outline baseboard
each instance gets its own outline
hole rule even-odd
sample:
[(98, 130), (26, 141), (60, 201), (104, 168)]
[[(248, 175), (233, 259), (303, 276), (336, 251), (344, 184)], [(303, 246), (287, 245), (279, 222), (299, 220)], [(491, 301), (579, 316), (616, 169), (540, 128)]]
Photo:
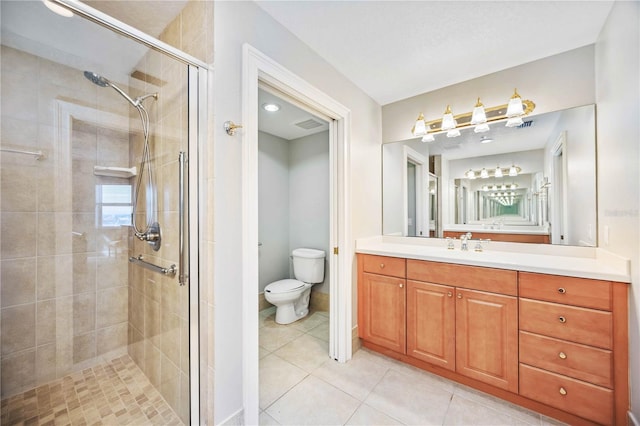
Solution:
[(274, 306), (272, 304), (267, 301), (264, 295), (264, 292), (260, 292), (258, 296), (259, 296), (259, 301), (258, 299), (259, 305), (259, 312), (272, 306)]
[(356, 353), (362, 346), (362, 342), (358, 334), (358, 327), (357, 325), (352, 328), (352, 355)]
[(313, 311), (329, 312), (330, 308), (330, 294), (312, 290), (310, 297), (310, 309)]
[(634, 426), (640, 426), (640, 423), (632, 411), (628, 411), (628, 413), (629, 425)]

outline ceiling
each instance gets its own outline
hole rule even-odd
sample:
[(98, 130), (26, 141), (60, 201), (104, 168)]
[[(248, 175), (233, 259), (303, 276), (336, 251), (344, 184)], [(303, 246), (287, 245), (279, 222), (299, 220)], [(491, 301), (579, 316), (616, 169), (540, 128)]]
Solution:
[[(262, 89), (259, 89), (258, 96), (258, 124), (259, 130), (282, 138), (286, 140), (292, 140), (329, 130), (328, 122), (292, 104), (277, 96)], [(281, 108), (275, 112), (268, 112), (262, 106), (266, 104), (276, 104)]]
[(590, 44), (595, 42), (613, 4), (612, 0), (600, 1), (385, 1), (292, 1), (261, 0), (258, 5), (381, 105), (386, 104)]

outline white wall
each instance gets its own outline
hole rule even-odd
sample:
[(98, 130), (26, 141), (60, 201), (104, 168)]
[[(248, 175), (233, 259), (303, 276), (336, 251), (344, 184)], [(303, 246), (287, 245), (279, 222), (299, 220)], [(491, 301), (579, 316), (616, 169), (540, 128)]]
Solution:
[[(215, 46), (214, 99), (214, 191), (216, 198), (214, 209), (215, 255), (214, 279), (215, 367), (215, 422), (220, 423), (242, 410), (242, 331), (243, 323), (242, 265), (241, 152), (243, 140), (242, 131), (232, 138), (223, 131), (223, 122), (227, 120), (241, 121), (241, 107), (242, 45), (248, 43), (320, 89), (351, 110), (351, 147), (350, 152), (351, 178), (351, 240), (380, 233), (381, 225), (381, 166), (380, 162), (381, 120), (380, 106), (252, 2), (223, 2), (214, 2), (214, 42)], [(355, 305), (356, 286), (352, 285)], [(357, 313), (354, 305), (353, 313), (354, 323)]]
[(631, 259), (632, 284), (630, 288), (630, 358), (631, 406), (636, 419), (640, 419), (640, 325), (638, 310), (640, 305), (640, 226), (639, 210), (640, 206), (640, 130), (639, 126), (640, 112), (640, 64), (640, 2), (616, 2), (597, 41), (595, 62), (596, 66), (597, 127), (598, 147), (597, 155), (598, 167), (598, 236), (603, 248)]
[[(289, 148), (289, 218), (290, 222), (289, 231), (289, 250), (302, 247), (324, 250), (328, 258), (330, 254), (330, 240), (329, 151), (329, 133), (326, 131), (290, 141)], [(325, 260), (325, 278), (323, 283), (314, 285), (313, 291), (329, 293), (329, 262)]]
[(259, 132), (259, 154), (258, 161), (259, 193), (259, 242), (263, 244), (259, 249), (259, 292), (263, 292), (266, 285), (272, 282), (289, 277), (289, 222), (290, 218), (289, 199), (289, 141), (264, 132)]
[(428, 121), (442, 116), (446, 105), (450, 105), (455, 114), (472, 111), (477, 97), (481, 98), (484, 105), (488, 107), (506, 104), (516, 88), (523, 99), (531, 99), (536, 103), (535, 114), (561, 110), (571, 107), (595, 103), (594, 84), (594, 45), (584, 47), (467, 81), (386, 105), (382, 109), (383, 143), (413, 138), (410, 131), (419, 113), (423, 112)]

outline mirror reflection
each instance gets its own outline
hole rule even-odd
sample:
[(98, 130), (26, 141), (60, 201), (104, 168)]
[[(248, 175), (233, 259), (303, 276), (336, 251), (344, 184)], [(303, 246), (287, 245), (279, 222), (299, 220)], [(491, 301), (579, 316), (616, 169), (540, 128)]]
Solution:
[(423, 143), (420, 138), (386, 144), (382, 146), (383, 169), (383, 234), (390, 235), (424, 237), (456, 237), (471, 232), (473, 239), (582, 246), (596, 246), (596, 191), (595, 104), (565, 110), (526, 117), (521, 127), (508, 128), (498, 123), (492, 125), (489, 132), (478, 134), (466, 128), (458, 138), (447, 138), (445, 133), (436, 135), (434, 142)]

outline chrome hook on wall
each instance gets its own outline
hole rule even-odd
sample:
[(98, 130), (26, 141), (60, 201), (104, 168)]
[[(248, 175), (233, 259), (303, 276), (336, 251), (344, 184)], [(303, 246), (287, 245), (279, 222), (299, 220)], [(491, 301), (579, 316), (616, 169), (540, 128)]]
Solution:
[(235, 135), (236, 129), (242, 128), (242, 125), (237, 125), (231, 121), (227, 121), (225, 122), (224, 123), (224, 128), (228, 135), (233, 136)]

